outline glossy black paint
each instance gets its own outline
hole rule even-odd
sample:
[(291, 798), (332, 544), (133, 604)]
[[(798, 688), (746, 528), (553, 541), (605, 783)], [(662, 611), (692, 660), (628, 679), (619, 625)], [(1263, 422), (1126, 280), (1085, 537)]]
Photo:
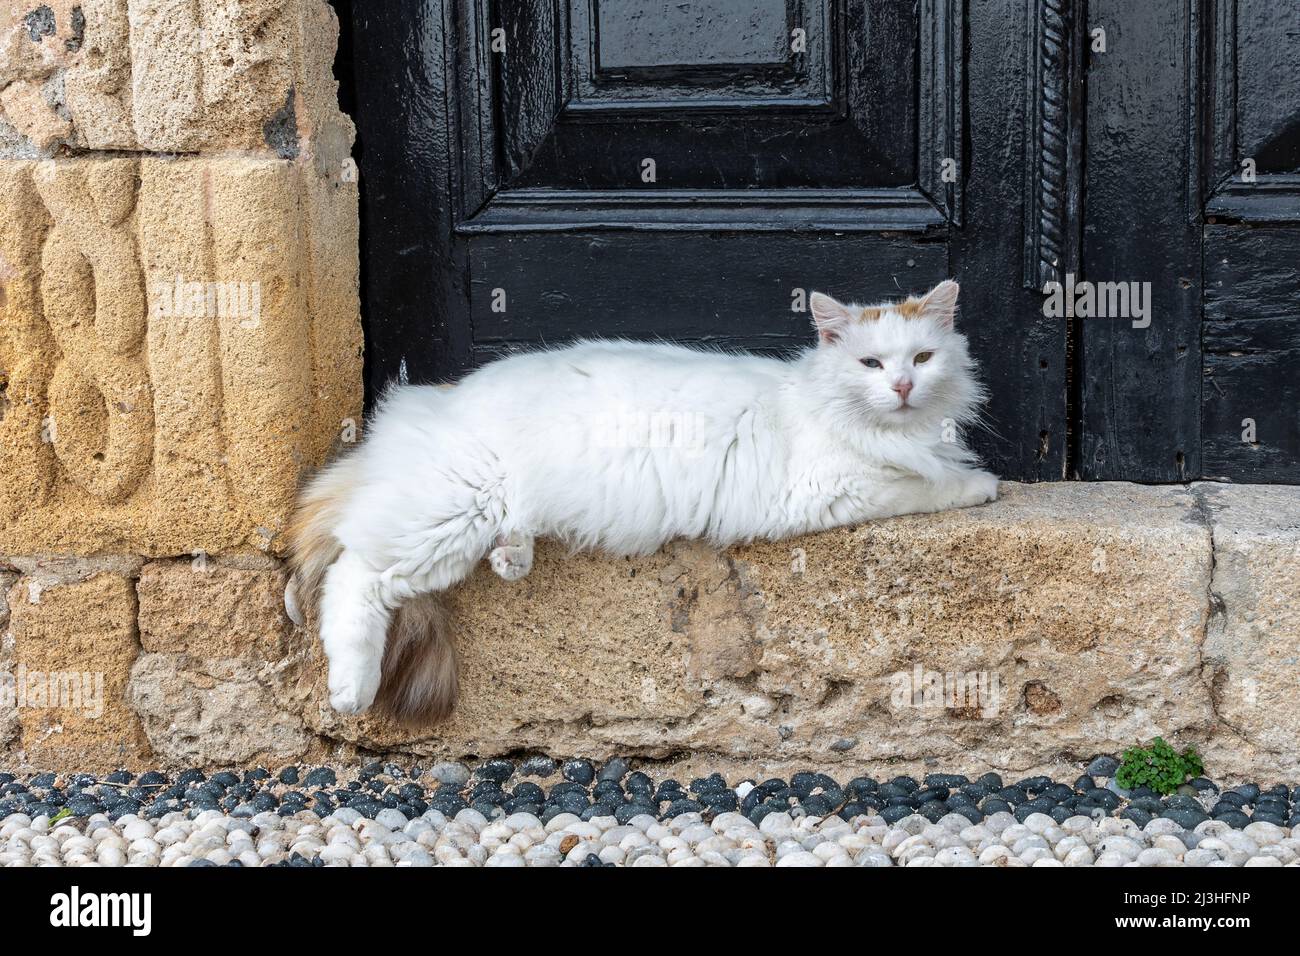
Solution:
[[(1262, 0), (927, 0), (427, 0), (334, 0), (347, 24), (339, 71), (359, 129), (368, 397), (389, 380), (444, 381), (508, 349), (588, 335), (652, 336), (776, 353), (810, 343), (806, 314), (790, 309), (797, 288), (867, 300), (921, 290), (948, 274), (962, 282), (962, 322), (990, 387), (989, 426), (974, 441), (999, 475), (1019, 480), (1099, 479), (1300, 481), (1300, 426), (1295, 411), (1300, 187), (1300, 64), (1287, 37), (1296, 14)], [(1126, 319), (1047, 319), (1041, 283), (1067, 272), (1096, 281), (1151, 281), (1155, 313), (1150, 328), (1134, 329)], [(1269, 395), (1282, 402), (1256, 412), (1258, 442), (1242, 444), (1240, 421)], [(1247, 148), (1261, 173), (1250, 189), (1232, 179)], [(810, 39), (800, 51), (788, 49), (783, 35), (801, 27)], [(1090, 29), (1107, 29), (1107, 53), (1089, 51)], [(493, 51), (493, 29), (503, 29), (506, 51)]]

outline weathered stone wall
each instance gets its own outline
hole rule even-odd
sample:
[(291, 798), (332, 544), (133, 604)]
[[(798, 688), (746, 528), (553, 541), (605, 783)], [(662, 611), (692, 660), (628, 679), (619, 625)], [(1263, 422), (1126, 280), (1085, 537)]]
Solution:
[[(357, 189), (352, 122), (338, 110), (332, 64), (339, 25), (325, 0), (29, 0), (0, 6), (0, 591), (0, 673), (26, 695), (0, 694), (0, 763), (58, 767), (134, 765), (185, 752), (184, 734), (237, 737), (251, 757), (309, 746), (301, 721), (246, 709), (268, 693), (252, 676), (244, 645), (277, 664), (289, 636), (279, 615), (283, 531), (299, 479), (359, 426), (362, 348), (358, 308)], [(164, 746), (126, 697), (131, 670), (152, 659), (192, 656), (204, 663), (192, 671), (191, 691), (170, 701), (177, 718)], [(223, 695), (239, 698), (238, 726), (213, 704)], [(185, 570), (184, 608), (175, 599), (173, 566)], [(201, 692), (202, 715), (184, 709)]]

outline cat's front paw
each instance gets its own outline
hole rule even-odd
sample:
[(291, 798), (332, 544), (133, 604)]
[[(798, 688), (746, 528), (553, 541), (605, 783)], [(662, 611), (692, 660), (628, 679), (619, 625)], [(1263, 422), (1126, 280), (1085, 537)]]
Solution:
[(995, 501), (998, 496), (998, 476), (988, 472), (978, 471), (971, 474), (967, 481), (963, 503), (966, 507)]
[(997, 500), (997, 475), (987, 471), (978, 471), (972, 475), (969, 487), (970, 505), (984, 505), (989, 502)]
[(336, 667), (331, 664), (328, 683), (331, 707), (341, 713), (353, 715), (362, 713), (371, 706), (379, 689), (381, 674), (380, 667), (368, 669)]

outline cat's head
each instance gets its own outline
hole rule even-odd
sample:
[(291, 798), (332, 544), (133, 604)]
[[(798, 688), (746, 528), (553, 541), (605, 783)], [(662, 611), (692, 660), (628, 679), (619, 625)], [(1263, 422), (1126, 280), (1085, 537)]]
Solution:
[(881, 428), (930, 428), (948, 418), (960, 423), (971, 421), (983, 396), (975, 376), (965, 337), (954, 328), (959, 286), (949, 279), (922, 296), (912, 296), (903, 301), (870, 306), (846, 305), (822, 293), (813, 293), (809, 302), (819, 339), (814, 358), (818, 388), (844, 412)]

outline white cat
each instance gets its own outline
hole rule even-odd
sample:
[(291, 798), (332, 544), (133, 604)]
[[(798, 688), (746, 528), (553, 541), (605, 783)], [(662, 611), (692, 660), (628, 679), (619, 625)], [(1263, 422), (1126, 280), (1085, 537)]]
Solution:
[(329, 662), (330, 703), (339, 711), (358, 714), (378, 699), (385, 710), (405, 721), (435, 719), (448, 713), (456, 698), (456, 656), (436, 595), (465, 578), (484, 556), (499, 576), (514, 581), (530, 572), (536, 536), (620, 555), (650, 554), (675, 537), (701, 537), (720, 547), (759, 538), (774, 539), (890, 516), (976, 505), (996, 498), (997, 478), (973, 466), (973, 456), (959, 440), (958, 426), (974, 421), (982, 397), (964, 337), (953, 329), (959, 287), (947, 280), (923, 297), (863, 309), (815, 293), (810, 300), (818, 344), (788, 361), (668, 345), (596, 340), (503, 358), (468, 375), (452, 388), (407, 385), (386, 392), (360, 446), (328, 467), (305, 487), (290, 536), (296, 577), (285, 602), (297, 618), (297, 596), (319, 599), (320, 636)]

